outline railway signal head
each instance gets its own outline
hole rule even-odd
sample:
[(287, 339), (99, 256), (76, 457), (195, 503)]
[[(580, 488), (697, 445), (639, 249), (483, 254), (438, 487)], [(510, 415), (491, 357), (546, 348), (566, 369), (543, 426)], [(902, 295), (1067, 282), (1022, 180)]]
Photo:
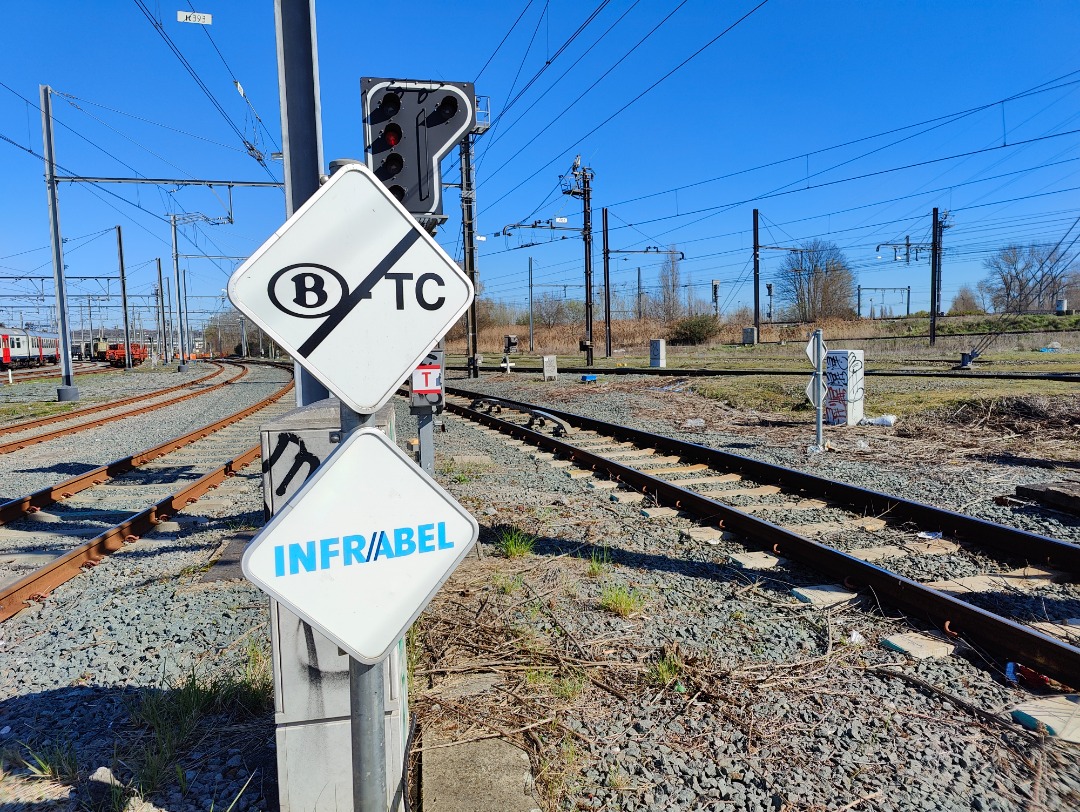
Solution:
[(361, 84), (366, 164), (409, 212), (421, 219), (441, 221), (442, 206), (440, 161), (475, 128), (476, 114), (472, 83), (465, 83), (363, 78)]

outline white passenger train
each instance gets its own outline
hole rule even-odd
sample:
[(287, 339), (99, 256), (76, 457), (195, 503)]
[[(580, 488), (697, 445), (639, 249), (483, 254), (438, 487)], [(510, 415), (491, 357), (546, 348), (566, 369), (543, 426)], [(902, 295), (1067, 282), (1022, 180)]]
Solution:
[(0, 369), (6, 370), (13, 368), (42, 366), (59, 363), (59, 340), (56, 334), (18, 328), (0, 327)]

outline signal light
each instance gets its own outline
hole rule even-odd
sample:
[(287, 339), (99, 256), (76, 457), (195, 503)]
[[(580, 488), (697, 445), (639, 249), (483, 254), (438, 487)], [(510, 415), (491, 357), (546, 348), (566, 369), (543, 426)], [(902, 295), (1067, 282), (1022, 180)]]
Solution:
[(401, 99), (398, 94), (391, 92), (385, 94), (382, 98), (379, 105), (381, 111), (386, 118), (391, 118), (399, 113), (401, 105)]
[(457, 98), (453, 96), (447, 95), (440, 102), (436, 111), (439, 117), (444, 120), (452, 118), (457, 114), (459, 107)]
[(471, 83), (390, 79), (361, 78), (366, 163), (375, 175), (412, 215), (442, 222), (442, 191), (440, 163), (475, 127), (476, 116), (474, 90)]
[(404, 161), (402, 157), (399, 153), (393, 152), (386, 156), (382, 165), (387, 175), (392, 176), (397, 175), (404, 167)]

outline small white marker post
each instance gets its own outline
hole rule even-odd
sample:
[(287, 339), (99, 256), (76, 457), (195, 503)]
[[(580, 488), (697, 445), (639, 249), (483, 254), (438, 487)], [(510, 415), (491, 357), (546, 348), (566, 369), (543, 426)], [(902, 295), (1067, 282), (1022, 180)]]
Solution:
[(808, 397), (815, 407), (815, 445), (809, 448), (814, 452), (820, 452), (825, 451), (823, 437), (823, 415), (825, 396), (827, 389), (824, 378), (824, 367), (827, 350), (823, 340), (823, 334), (821, 329), (817, 329), (813, 333), (806, 347), (806, 354), (815, 367), (815, 371), (806, 391)]

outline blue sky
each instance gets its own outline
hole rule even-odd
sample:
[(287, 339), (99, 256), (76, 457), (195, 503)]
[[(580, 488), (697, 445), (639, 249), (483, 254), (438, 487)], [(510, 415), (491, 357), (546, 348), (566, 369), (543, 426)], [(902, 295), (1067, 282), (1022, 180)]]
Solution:
[[(726, 312), (750, 303), (751, 211), (761, 209), (763, 245), (793, 246), (814, 237), (837, 242), (867, 288), (911, 287), (913, 310), (929, 306), (929, 263), (896, 263), (879, 242), (929, 242), (931, 208), (951, 211), (945, 242), (943, 297), (946, 307), (961, 284), (974, 285), (984, 274), (981, 262), (1003, 244), (1056, 243), (1080, 213), (1080, 10), (1074, 0), (890, 2), (769, 0), (729, 31), (760, 0), (641, 0), (366, 3), (325, 0), (317, 3), (324, 158), (361, 157), (360, 76), (476, 81), (477, 92), (490, 98), (495, 125), (476, 142), (481, 276), (487, 296), (524, 304), (529, 256), (535, 261), (536, 292), (582, 297), (582, 242), (539, 229), (497, 237), (506, 224), (562, 217), (581, 225), (580, 201), (559, 193), (559, 180), (578, 154), (594, 171), (595, 270), (600, 274), (600, 208), (609, 206), (612, 249), (674, 246), (685, 254), (681, 279), (704, 301), (712, 279), (721, 281), (720, 305)], [(52, 86), (58, 161), (65, 175), (280, 180), (282, 167), (268, 156), (281, 148), (272, 2), (106, 0), (93, 4), (54, 0), (5, 8), (5, 47), (0, 50), (0, 276), (51, 274), (45, 189), (42, 180), (39, 84)], [(197, 188), (62, 184), (60, 210), (69, 276), (117, 276), (115, 225), (122, 225), (131, 294), (147, 298), (156, 282), (155, 257), (170, 267), (168, 214), (226, 215), (226, 193)], [(277, 189), (237, 189), (233, 196), (235, 223), (182, 228), (180, 253), (245, 257), (281, 224), (284, 194)], [(185, 259), (196, 321), (215, 311), (235, 260)], [(0, 280), (0, 320), (38, 317), (37, 292), (51, 293), (51, 282)], [(659, 256), (630, 253), (612, 262), (613, 290), (629, 298), (641, 266), (646, 289), (655, 287)], [(79, 327), (87, 298), (118, 291), (116, 281), (72, 280), (73, 325)], [(461, 255), (458, 196), (450, 189), (439, 240), (456, 259)], [(176, 22), (176, 11), (193, 9), (214, 15), (210, 28)], [(214, 98), (208, 98), (144, 12), (156, 20)], [(901, 294), (864, 292), (864, 314), (871, 298), (901, 312)], [(763, 283), (771, 280), (784, 253), (763, 252)], [(457, 160), (446, 160), (443, 180), (458, 180)], [(245, 139), (267, 156), (262, 165), (248, 154)]]

